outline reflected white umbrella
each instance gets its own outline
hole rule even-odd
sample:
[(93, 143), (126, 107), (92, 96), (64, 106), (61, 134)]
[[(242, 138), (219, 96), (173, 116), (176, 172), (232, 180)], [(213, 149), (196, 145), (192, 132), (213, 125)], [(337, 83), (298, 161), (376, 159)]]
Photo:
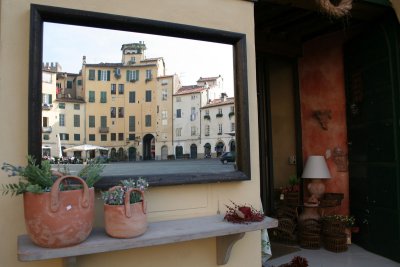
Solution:
[(94, 145), (86, 144), (82, 144), (84, 145), (80, 145), (67, 148), (62, 151), (66, 152), (81, 151), (85, 151), (86, 153), (86, 160), (87, 158), (87, 151), (96, 150), (108, 150), (108, 148), (103, 147)]
[(104, 147), (93, 145), (87, 144), (83, 144), (85, 145), (80, 145), (67, 148), (62, 151), (66, 152), (81, 151), (99, 150), (109, 150), (109, 149)]

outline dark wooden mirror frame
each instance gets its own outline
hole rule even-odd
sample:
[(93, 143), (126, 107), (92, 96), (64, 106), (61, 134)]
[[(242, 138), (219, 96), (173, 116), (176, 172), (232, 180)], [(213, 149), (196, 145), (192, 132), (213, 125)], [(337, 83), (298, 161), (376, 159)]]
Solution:
[[(42, 131), (41, 123), (42, 109), (41, 105), (42, 99), (41, 91), (42, 83), (43, 37), (43, 22), (48, 22), (126, 31), (160, 35), (228, 44), (233, 45), (235, 107), (236, 125), (236, 147), (237, 155), (235, 171), (219, 173), (183, 173), (147, 175), (140, 175), (147, 178), (151, 186), (210, 183), (215, 182), (242, 181), (251, 179), (250, 164), (249, 122), (248, 107), (247, 73), (246, 38), (245, 34), (186, 25), (146, 19), (64, 8), (31, 4), (30, 17), (29, 77), (28, 136), (28, 154), (34, 155), (37, 159), (41, 159)], [(114, 185), (121, 179), (126, 179), (126, 176), (116, 176), (108, 175), (96, 184), (97, 188), (104, 189)]]

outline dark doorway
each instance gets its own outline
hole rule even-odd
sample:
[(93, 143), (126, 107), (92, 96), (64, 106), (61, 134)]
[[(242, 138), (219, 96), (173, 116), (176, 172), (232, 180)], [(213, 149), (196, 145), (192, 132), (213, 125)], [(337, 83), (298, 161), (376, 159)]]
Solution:
[(129, 147), (128, 151), (128, 155), (129, 161), (136, 161), (136, 151), (137, 151), (135, 147)]
[(183, 158), (183, 147), (181, 146), (176, 146), (175, 150), (176, 158), (176, 159), (180, 159)]
[(190, 158), (193, 159), (197, 159), (197, 146), (194, 144), (193, 143), (190, 147)]
[(155, 151), (154, 136), (151, 134), (146, 134), (143, 138), (143, 159), (146, 160), (154, 160), (155, 156)]
[(400, 140), (399, 125), (400, 108), (399, 95), (400, 46), (399, 25), (394, 15), (389, 16), (370, 27), (347, 43), (344, 50), (346, 85), (347, 113), (349, 172), (350, 206), (351, 214), (355, 216), (360, 229), (359, 233), (353, 235), (354, 242), (369, 250), (400, 262), (400, 206), (399, 202), (400, 184), (400, 166), (399, 157), (400, 149), (398, 140)]

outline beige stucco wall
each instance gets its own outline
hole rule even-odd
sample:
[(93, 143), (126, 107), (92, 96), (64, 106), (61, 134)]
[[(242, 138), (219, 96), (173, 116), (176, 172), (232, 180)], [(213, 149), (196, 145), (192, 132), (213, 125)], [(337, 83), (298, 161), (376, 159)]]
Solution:
[[(249, 203), (259, 207), (258, 135), (256, 95), (253, 8), (252, 2), (233, 0), (206, 0), (198, 1), (176, 0), (163, 1), (157, 0), (138, 0), (134, 1), (116, 0), (87, 0), (83, 1), (69, 0), (52, 1), (48, 0), (0, 0), (0, 121), (2, 125), (0, 133), (0, 163), (7, 162), (22, 164), (27, 153), (28, 93), (29, 13), (29, 3), (49, 5), (146, 18), (245, 33), (247, 34), (247, 55), (249, 99), (251, 156), (252, 181), (216, 184), (179, 186), (149, 189), (148, 199), (150, 212), (149, 217), (151, 221), (214, 214), (219, 210), (224, 211), (224, 204), (231, 200), (242, 203)], [(150, 266), (216, 266), (215, 238), (147, 248), (78, 257), (78, 265), (88, 267), (117, 266), (121, 267), (135, 265), (143, 267)], [(17, 261), (17, 236), (25, 233), (23, 217), (22, 197), (0, 196), (0, 266), (42, 266), (62, 266), (61, 260), (51, 260), (38, 262), (22, 263)], [(231, 258), (227, 266), (260, 266), (260, 232), (253, 232), (248, 234), (233, 247)], [(1, 182), (15, 181), (2, 172), (0, 176)], [(101, 225), (102, 216), (99, 211), (96, 224)]]

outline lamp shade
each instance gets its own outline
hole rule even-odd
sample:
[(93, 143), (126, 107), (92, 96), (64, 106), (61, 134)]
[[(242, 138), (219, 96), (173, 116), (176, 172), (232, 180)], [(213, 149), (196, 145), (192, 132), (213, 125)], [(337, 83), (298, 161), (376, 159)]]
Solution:
[(302, 178), (317, 179), (327, 179), (331, 178), (331, 176), (326, 162), (324, 156), (318, 156), (314, 155), (308, 157), (307, 161), (302, 174)]

